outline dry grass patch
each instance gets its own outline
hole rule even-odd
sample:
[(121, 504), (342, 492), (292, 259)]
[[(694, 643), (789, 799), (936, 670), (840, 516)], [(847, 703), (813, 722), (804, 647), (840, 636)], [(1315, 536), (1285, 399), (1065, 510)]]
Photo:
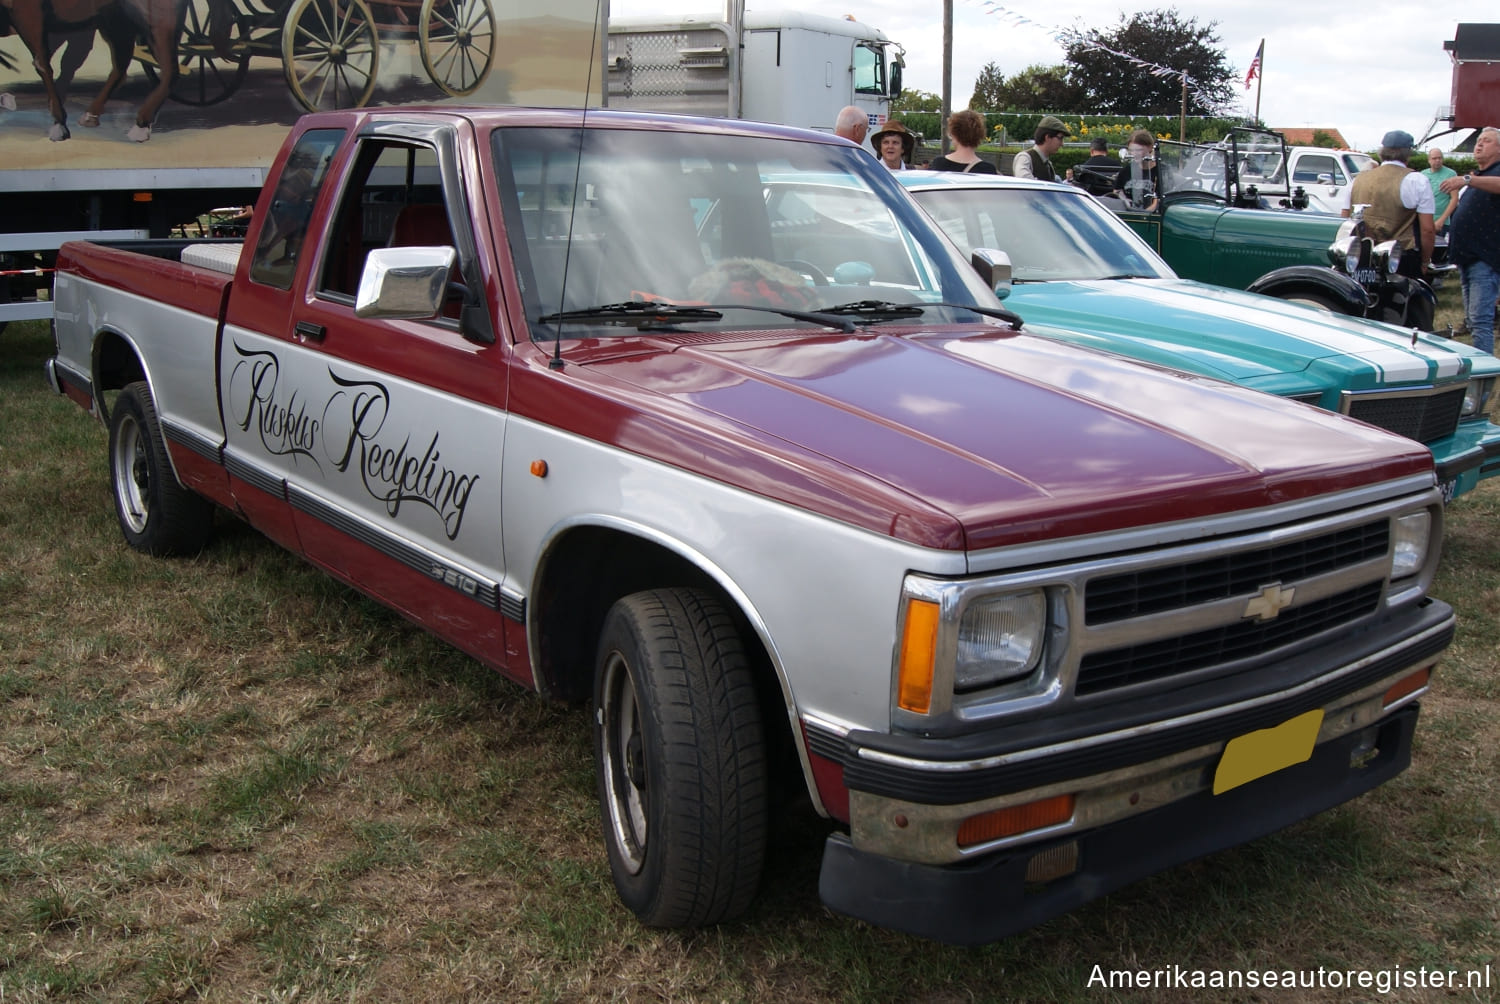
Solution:
[[(1353, 1000), (1349, 991), (1208, 994), (1167, 988), (1137, 996), (1088, 988), (1092, 968), (1349, 968), (1493, 965), (1500, 937), (1499, 658), (1497, 654), (1500, 488), (1488, 486), (1450, 508), (1446, 554), (1436, 594), (1461, 607), (1460, 635), (1425, 702), (1414, 768), (1378, 792), (1286, 831), (1151, 879), (1008, 941), (976, 951), (945, 948), (828, 914), (815, 893), (825, 823), (792, 809), (775, 826), (762, 895), (745, 920), (681, 935), (642, 929), (615, 900), (598, 832), (586, 716), (582, 709), (548, 706), (225, 518), (210, 550), (190, 561), (152, 561), (124, 547), (109, 504), (103, 430), (44, 388), (37, 374), (48, 347), (41, 325), (13, 325), (0, 342), (0, 744), (0, 1001), (476, 1000), (864, 1001)], [(1403, 990), (1387, 1000), (1483, 1000), (1484, 996)]]

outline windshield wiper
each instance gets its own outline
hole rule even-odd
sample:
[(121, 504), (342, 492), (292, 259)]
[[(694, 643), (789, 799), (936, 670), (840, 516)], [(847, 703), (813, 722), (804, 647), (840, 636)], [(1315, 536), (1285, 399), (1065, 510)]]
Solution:
[(722, 311), (696, 306), (683, 306), (657, 301), (628, 301), (548, 314), (536, 318), (536, 323), (543, 324), (570, 322), (598, 322), (631, 324), (641, 328), (664, 324), (673, 324), (688, 321), (718, 320), (723, 318)]
[(1020, 330), (1024, 320), (1020, 316), (1005, 308), (990, 308), (976, 305), (944, 302), (916, 304), (871, 300), (860, 300), (828, 308), (822, 312), (830, 314), (854, 314), (865, 320), (887, 320), (919, 316), (927, 307), (943, 307), (966, 310), (1005, 321), (1011, 325), (1012, 330)]
[(840, 317), (830, 316), (831, 312), (811, 312), (744, 304), (724, 304), (684, 306), (658, 301), (629, 301), (549, 314), (536, 318), (534, 323), (547, 324), (574, 322), (598, 322), (632, 324), (642, 331), (686, 322), (722, 320), (724, 311), (741, 310), (771, 313), (835, 329), (847, 334), (857, 330), (853, 323)]
[(918, 316), (923, 313), (923, 307), (915, 304), (866, 299), (843, 304), (823, 309), (825, 313), (837, 315), (856, 315), (865, 321), (891, 320)]

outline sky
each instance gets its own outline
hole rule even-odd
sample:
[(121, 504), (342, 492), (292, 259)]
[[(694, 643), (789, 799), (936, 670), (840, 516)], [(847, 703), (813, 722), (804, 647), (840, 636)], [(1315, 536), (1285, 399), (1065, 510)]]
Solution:
[[(965, 108), (980, 70), (993, 60), (1007, 78), (1033, 64), (1063, 64), (1064, 50), (1054, 37), (1062, 29), (1110, 31), (1135, 11), (1171, 8), (1205, 28), (1211, 23), (1238, 79), (1234, 86), (1239, 105), (1230, 114), (1254, 114), (1257, 91), (1244, 89), (1244, 77), (1262, 39), (1266, 42), (1260, 85), (1260, 117), (1270, 128), (1337, 128), (1354, 149), (1374, 150), (1387, 130), (1404, 129), (1418, 140), (1449, 127), (1433, 120), (1451, 104), (1452, 60), (1442, 43), (1454, 39), (1458, 19), (1434, 13), (1444, 8), (1402, 0), (1371, 0), (1355, 5), (1274, 0), (1201, 0), (1125, 7), (1099, 0), (953, 0), (952, 108)], [(748, 8), (763, 11), (791, 8), (834, 17), (850, 16), (880, 30), (906, 49), (905, 87), (938, 93), (942, 90), (942, 0), (804, 0), (801, 4), (747, 1)], [(711, 0), (609, 0), (612, 16), (659, 14), (718, 14), (724, 7)], [(1426, 145), (1450, 149), (1464, 134), (1436, 138)], [(1465, 21), (1491, 20), (1472, 12)]]

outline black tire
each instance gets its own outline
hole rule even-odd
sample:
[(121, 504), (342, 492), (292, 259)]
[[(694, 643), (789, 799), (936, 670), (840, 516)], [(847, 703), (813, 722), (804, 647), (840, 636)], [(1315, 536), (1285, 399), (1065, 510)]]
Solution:
[(189, 555), (199, 552), (206, 545), (212, 530), (213, 504), (180, 485), (172, 469), (149, 388), (143, 381), (128, 384), (117, 397), (110, 415), (110, 481), (117, 515), (124, 538), (135, 549), (156, 556)]
[(704, 591), (681, 588), (642, 592), (622, 598), (610, 609), (600, 638), (594, 686), (594, 744), (601, 817), (614, 884), (622, 901), (648, 926), (679, 928), (715, 924), (744, 912), (757, 892), (765, 853), (767, 826), (767, 771), (763, 728), (752, 675), (739, 637), (723, 604)]

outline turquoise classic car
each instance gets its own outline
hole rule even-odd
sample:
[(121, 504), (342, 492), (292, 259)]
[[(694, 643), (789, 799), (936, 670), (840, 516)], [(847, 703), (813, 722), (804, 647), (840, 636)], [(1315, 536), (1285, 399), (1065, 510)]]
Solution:
[(1439, 478), (1450, 498), (1473, 488), (1480, 479), (1500, 474), (1500, 427), (1488, 420), (1496, 404), (1500, 360), (1458, 342), (1269, 297), (1180, 278), (1122, 222), (1085, 191), (1070, 185), (950, 172), (901, 172), (896, 178), (966, 254), (990, 248), (1002, 271), (1008, 260), (1011, 281), (997, 289), (1032, 331), (1157, 364), (1238, 383), (1345, 414), (1423, 442), (1432, 449)]

